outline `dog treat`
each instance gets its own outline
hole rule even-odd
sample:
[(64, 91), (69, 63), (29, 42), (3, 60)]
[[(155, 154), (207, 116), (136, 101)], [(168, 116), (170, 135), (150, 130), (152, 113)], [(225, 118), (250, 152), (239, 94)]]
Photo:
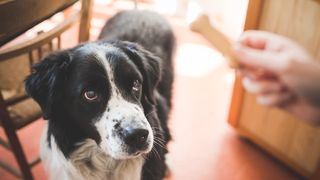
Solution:
[(214, 45), (218, 51), (220, 51), (226, 58), (229, 62), (230, 67), (234, 68), (238, 68), (239, 64), (238, 63), (234, 57), (232, 49), (232, 45), (231, 40), (227, 37), (221, 32), (210, 24), (209, 17), (206, 15), (200, 15), (190, 26), (190, 27), (192, 31), (200, 33), (202, 35)]

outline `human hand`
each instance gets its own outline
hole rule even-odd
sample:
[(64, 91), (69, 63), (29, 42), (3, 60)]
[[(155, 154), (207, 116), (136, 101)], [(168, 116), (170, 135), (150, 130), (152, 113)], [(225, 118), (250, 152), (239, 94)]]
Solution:
[(258, 103), (268, 106), (276, 106), (286, 110), (297, 116), (312, 123), (320, 124), (320, 65), (313, 60), (312, 56), (296, 43), (287, 38), (267, 32), (259, 31), (246, 31), (240, 38), (239, 43), (235, 44), (234, 51), (235, 57), (241, 65), (241, 70), (240, 71), (243, 75), (243, 84), (245, 89), (249, 92), (257, 94), (257, 99)]

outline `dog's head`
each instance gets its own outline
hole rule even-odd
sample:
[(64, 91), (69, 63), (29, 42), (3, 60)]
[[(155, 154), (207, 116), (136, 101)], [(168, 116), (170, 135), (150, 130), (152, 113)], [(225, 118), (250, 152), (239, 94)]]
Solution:
[(153, 123), (148, 117), (150, 113), (153, 113), (153, 108), (155, 101), (154, 96), (154, 92), (160, 77), (160, 63), (159, 59), (136, 44), (127, 42), (100, 42), (85, 44), (72, 49), (58, 52), (47, 57), (38, 64), (34, 66), (32, 74), (26, 79), (25, 83), (28, 94), (38, 102), (42, 109), (45, 119), (49, 119), (49, 132), (55, 137), (55, 141), (66, 157), (77, 147), (77, 144), (88, 138), (95, 140), (98, 146), (107, 154), (116, 159), (123, 159), (135, 157), (145, 153), (150, 152), (153, 146), (154, 136), (152, 129)]

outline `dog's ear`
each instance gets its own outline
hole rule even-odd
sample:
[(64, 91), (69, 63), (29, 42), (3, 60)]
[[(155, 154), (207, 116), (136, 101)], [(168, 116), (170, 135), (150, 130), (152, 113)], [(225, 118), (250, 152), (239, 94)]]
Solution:
[(62, 97), (62, 91), (61, 86), (62, 88), (64, 81), (65, 83), (67, 68), (71, 61), (71, 58), (67, 51), (60, 51), (62, 52), (57, 52), (48, 56), (41, 61), (37, 64), (32, 67), (32, 73), (26, 78), (25, 83), (26, 92), (39, 104), (42, 110), (44, 119), (50, 119), (53, 109), (57, 104)]
[(120, 48), (122, 49), (135, 64), (138, 68), (139, 70), (142, 74), (144, 79), (143, 86), (143, 90), (146, 100), (153, 105), (155, 104), (155, 98), (154, 91), (157, 86), (161, 76), (161, 59), (137, 44), (128, 42), (121, 42)]

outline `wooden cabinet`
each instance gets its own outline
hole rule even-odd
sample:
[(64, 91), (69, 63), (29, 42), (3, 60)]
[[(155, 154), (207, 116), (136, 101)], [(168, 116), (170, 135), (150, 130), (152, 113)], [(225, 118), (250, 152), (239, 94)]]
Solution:
[[(269, 108), (258, 105), (254, 96), (244, 91), (242, 87), (240, 77), (237, 77), (235, 82), (231, 106), (229, 116), (229, 123), (236, 128), (239, 133), (260, 146), (274, 156), (305, 177), (320, 178), (320, 127), (314, 127), (279, 109), (275, 108)], [(320, 3), (316, 0), (249, 0), (245, 29), (257, 29), (269, 31), (286, 36), (293, 39), (298, 42), (311, 52), (320, 61)]]

